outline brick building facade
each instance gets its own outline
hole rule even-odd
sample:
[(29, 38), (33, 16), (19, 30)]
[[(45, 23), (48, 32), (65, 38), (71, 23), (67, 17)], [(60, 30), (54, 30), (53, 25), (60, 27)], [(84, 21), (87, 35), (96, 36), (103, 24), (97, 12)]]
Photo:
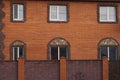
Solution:
[[(19, 80), (29, 80), (33, 79), (37, 80), (52, 79), (52, 78), (60, 80), (88, 80), (86, 79), (94, 80), (92, 79), (99, 80), (108, 80), (109, 68), (109, 64), (108, 60), (113, 61), (119, 61), (120, 57), (120, 52), (119, 48), (120, 38), (119, 34), (120, 30), (119, 20), (120, 16), (120, 1), (118, 0), (61, 0), (1, 0), (0, 3), (0, 56), (1, 64), (0, 71), (1, 69), (0, 75), (7, 70), (5, 69), (12, 69), (10, 70), (16, 69), (11, 73), (16, 74), (16, 70), (18, 69), (18, 75), (9, 75), (9, 73), (3, 73), (8, 76), (12, 79)], [(4, 76), (0, 76), (0, 80), (9, 80)], [(120, 67), (120, 63), (117, 67), (117, 71), (120, 71), (118, 68)], [(106, 55), (107, 59), (101, 59)], [(41, 75), (47, 75), (48, 77), (44, 77)], [(55, 63), (54, 60), (59, 60)], [(67, 59), (60, 59), (62, 57)], [(18, 65), (16, 68), (17, 62), (18, 60)], [(92, 72), (93, 70), (95, 73), (94, 75)], [(44, 60), (43, 62), (38, 60)], [(84, 61), (78, 61), (82, 59)], [(25, 60), (18, 59), (22, 58)], [(51, 70), (48, 69), (50, 66)], [(48, 70), (48, 73), (45, 72)], [(6, 65), (10, 65), (9, 67)], [(53, 72), (53, 74), (49, 73)], [(90, 72), (89, 67), (91, 70)]]
[[(33, 1), (25, 0), (22, 1), (18, 0), (14, 0), (10, 1), (6, 0), (3, 0), (2, 3), (4, 6), (4, 8), (2, 8), (3, 13), (4, 11), (5, 16), (2, 21), (3, 24), (4, 22), (4, 27), (2, 31), (5, 37), (4, 40), (4, 48), (2, 51), (4, 55), (4, 59), (6, 60), (10, 60), (11, 58), (11, 44), (17, 40), (23, 42), (25, 45), (25, 59), (30, 60), (48, 60), (49, 58), (49, 43), (53, 40), (57, 38), (61, 38), (68, 42), (69, 44), (69, 49), (68, 53), (70, 61), (71, 60), (79, 60), (77, 59), (83, 60), (96, 59), (100, 59), (99, 55), (99, 44), (101, 40), (108, 39), (116, 41), (118, 47), (119, 45), (120, 40), (119, 31), (119, 10), (120, 12), (119, 5), (119, 1), (104, 2), (100, 1), (92, 1), (94, 2), (86, 1), (87, 2), (81, 1), (37, 1), (31, 0)], [(66, 7), (66, 21), (55, 21), (49, 20), (50, 14), (50, 6), (53, 5), (57, 6), (62, 5)], [(115, 13), (116, 19), (117, 20), (109, 22), (100, 21), (99, 17), (100, 13), (100, 7), (102, 6), (115, 7), (115, 9), (117, 13)], [(14, 21), (12, 20), (13, 12), (13, 4), (20, 4), (24, 6), (24, 21)], [(119, 46), (117, 56), (119, 59)]]

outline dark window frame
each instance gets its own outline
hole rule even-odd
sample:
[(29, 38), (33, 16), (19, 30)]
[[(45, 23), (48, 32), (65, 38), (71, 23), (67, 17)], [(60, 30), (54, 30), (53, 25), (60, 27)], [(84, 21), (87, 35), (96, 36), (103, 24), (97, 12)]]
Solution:
[[(118, 22), (118, 6), (115, 4), (98, 4), (97, 9), (97, 15), (98, 13), (97, 17), (98, 23), (107, 23), (112, 24), (110, 23), (114, 24), (117, 24)], [(105, 22), (100, 21), (100, 12), (99, 14), (100, 10), (99, 8), (101, 7), (115, 7), (115, 12), (116, 16), (114, 17), (116, 17), (116, 21), (114, 22), (112, 22), (106, 21), (107, 22), (103, 21)]]
[[(12, 1), (11, 4), (11, 14), (10, 18), (11, 22), (25, 22), (26, 18), (26, 2), (24, 1)], [(14, 20), (13, 17), (13, 4), (17, 4), (20, 5), (18, 4), (23, 5), (23, 20), (18, 21), (20, 20)]]
[[(49, 3), (48, 6), (48, 16), (47, 14), (48, 18), (48, 22), (51, 23), (68, 23), (69, 21), (69, 7), (68, 3), (62, 3), (54, 2), (56, 3), (52, 2), (54, 3)], [(50, 21), (50, 17), (49, 19), (50, 16), (49, 14), (50, 12), (50, 7), (51, 5), (60, 6), (66, 6), (66, 21)]]

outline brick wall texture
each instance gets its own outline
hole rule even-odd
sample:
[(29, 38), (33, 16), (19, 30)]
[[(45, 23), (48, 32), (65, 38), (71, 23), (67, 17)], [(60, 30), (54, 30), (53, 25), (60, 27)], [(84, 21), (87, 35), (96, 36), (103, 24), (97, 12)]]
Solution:
[[(3, 31), (3, 32), (5, 35), (5, 41), (4, 39), (5, 47), (4, 52), (5, 56), (5, 60), (9, 60), (10, 58), (10, 45), (13, 41), (18, 40), (25, 42), (26, 46), (26, 59), (29, 60), (47, 60), (48, 54), (48, 43), (53, 39), (57, 37), (60, 37), (66, 39), (70, 44), (70, 58), (71, 60), (86, 59), (98, 59), (98, 44), (100, 40), (105, 38), (107, 37), (114, 38), (119, 44), (120, 42), (120, 27), (119, 23), (120, 13), (120, 3), (116, 3), (108, 2), (110, 3), (104, 2), (73, 2), (63, 1), (59, 2), (58, 0), (59, 5), (61, 3), (67, 3), (68, 5), (69, 21), (66, 23), (52, 23), (48, 22), (48, 5), (51, 3), (56, 3), (55, 1), (51, 2), (52, 1), (28, 1), (26, 0), (26, 17), (25, 22), (11, 22), (10, 19), (11, 15), (11, 10), (10, 1), (6, 0), (3, 1), (4, 5), (3, 11), (7, 14), (3, 20), (5, 27)], [(118, 19), (118, 23), (99, 23), (98, 20), (98, 6), (99, 4), (114, 5), (116, 5), (118, 14), (117, 15)]]
[(17, 62), (0, 62), (0, 80), (17, 80)]

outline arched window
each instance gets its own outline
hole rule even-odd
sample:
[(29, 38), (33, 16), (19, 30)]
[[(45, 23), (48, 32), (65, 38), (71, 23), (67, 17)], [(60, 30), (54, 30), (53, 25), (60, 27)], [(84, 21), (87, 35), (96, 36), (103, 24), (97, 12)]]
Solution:
[(108, 57), (108, 60), (117, 60), (118, 56), (118, 44), (116, 40), (110, 38), (106, 38), (106, 39), (101, 40), (99, 44), (99, 53), (100, 59), (103, 59), (101, 58), (105, 56)]
[(52, 60), (60, 60), (61, 57), (65, 57), (67, 60), (69, 56), (69, 44), (65, 39), (61, 38), (56, 38), (52, 40), (51, 40), (48, 46), (49, 46), (49, 59)]
[(14, 41), (11, 45), (11, 59), (14, 60), (18, 60), (18, 58), (24, 58), (25, 56), (25, 46), (24, 42), (18, 40)]

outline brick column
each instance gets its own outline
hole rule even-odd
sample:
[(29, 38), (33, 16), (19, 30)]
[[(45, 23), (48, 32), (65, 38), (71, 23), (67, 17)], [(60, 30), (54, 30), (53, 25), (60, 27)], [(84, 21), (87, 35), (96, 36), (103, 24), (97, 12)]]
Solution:
[(60, 61), (60, 80), (67, 80), (67, 75), (66, 62), (66, 58), (61, 58)]
[(24, 80), (24, 59), (18, 59), (18, 80)]
[(109, 62), (107, 57), (103, 57), (103, 80), (109, 80)]

